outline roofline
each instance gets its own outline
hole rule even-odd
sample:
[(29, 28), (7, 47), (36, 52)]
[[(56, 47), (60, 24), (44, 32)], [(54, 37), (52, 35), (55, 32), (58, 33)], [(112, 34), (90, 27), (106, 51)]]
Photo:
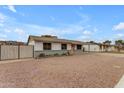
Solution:
[[(50, 40), (47, 41), (46, 39), (46, 42), (50, 42), (59, 43), (64, 43), (77, 44), (87, 44), (100, 45), (105, 45), (107, 44), (97, 43), (86, 42), (75, 40), (73, 40), (65, 39), (58, 38), (56, 39), (61, 41), (51, 41), (53, 40), (49, 41)], [(41, 36), (29, 35), (27, 44), (28, 44), (31, 37), (41, 38)], [(40, 41), (45, 42), (45, 40), (36, 40), (33, 38), (34, 41)], [(115, 45), (108, 45), (111, 46), (117, 46)], [(46, 36), (46, 38), (47, 38), (47, 37)], [(65, 41), (64, 42), (64, 40), (65, 40)]]
[[(62, 42), (57, 41), (59, 42), (55, 41), (47, 41), (50, 42), (63, 43), (67, 43), (76, 44), (74, 43), (79, 44), (84, 44), (85, 42), (74, 40), (62, 39), (57, 38), (57, 40), (66, 40), (64, 41), (60, 41)], [(28, 40), (29, 41), (27, 42), (28, 44), (31, 37), (36, 37), (41, 38), (41, 36), (29, 35)], [(34, 38), (34, 41), (45, 41), (43, 40), (35, 40)]]

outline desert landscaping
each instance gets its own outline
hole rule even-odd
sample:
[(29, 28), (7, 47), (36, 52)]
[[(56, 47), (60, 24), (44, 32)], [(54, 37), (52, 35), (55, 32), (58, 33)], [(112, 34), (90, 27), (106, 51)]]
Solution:
[(114, 54), (114, 56), (109, 53), (110, 54), (104, 53), (85, 53), (81, 55), (66, 56), (58, 57), (53, 57), (37, 59), (25, 59), (17, 60), (1, 61), (0, 68), (0, 87), (34, 87), (39, 88), (43, 87), (50, 88), (65, 88), (63, 87), (70, 88), (95, 88), (93, 87), (100, 88), (108, 88), (115, 87), (115, 86), (123, 75), (124, 73), (124, 55), (122, 54)]

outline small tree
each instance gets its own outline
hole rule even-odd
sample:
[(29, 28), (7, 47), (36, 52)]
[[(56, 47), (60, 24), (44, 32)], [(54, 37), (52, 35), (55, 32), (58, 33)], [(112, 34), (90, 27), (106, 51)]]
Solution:
[(124, 43), (124, 41), (122, 40), (116, 40), (115, 43), (117, 45), (123, 45)]
[(119, 53), (120, 51), (120, 49), (123, 48), (124, 44), (124, 41), (122, 40), (117, 40), (116, 39), (115, 44), (117, 46)]
[(95, 43), (95, 41), (90, 41), (90, 43)]
[(107, 40), (103, 42), (105, 51), (107, 52), (109, 47), (110, 47), (111, 41), (109, 40)]
[(103, 42), (103, 44), (110, 45), (111, 43), (111, 41), (109, 40), (107, 40)]

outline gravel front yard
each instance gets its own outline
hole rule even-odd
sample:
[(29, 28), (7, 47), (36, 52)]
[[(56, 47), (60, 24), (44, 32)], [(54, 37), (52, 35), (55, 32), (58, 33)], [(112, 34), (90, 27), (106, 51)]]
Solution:
[(87, 87), (92, 87), (90, 88), (99, 87), (114, 87), (118, 82), (124, 73), (124, 57), (112, 56), (97, 54), (85, 54), (83, 55), (66, 56), (60, 57), (53, 57), (49, 58), (37, 59), (26, 60), (10, 63), (0, 64), (0, 87), (46, 87), (58, 87), (62, 88), (65, 87), (67, 88), (72, 87), (70, 88), (74, 87), (78, 88), (79, 86), (80, 88)]

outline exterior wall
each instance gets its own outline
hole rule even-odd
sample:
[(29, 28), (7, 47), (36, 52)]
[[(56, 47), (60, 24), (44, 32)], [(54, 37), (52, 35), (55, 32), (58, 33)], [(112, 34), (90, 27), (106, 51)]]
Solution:
[(61, 50), (61, 43), (52, 43), (52, 50)]
[(19, 51), (20, 51), (19, 55), (20, 57), (18, 58), (32, 58), (33, 57), (34, 49), (33, 51), (33, 46), (19, 46)]
[(102, 47), (102, 52), (104, 52), (108, 51), (108, 48), (104, 47)]
[[(43, 42), (38, 42), (30, 41), (28, 45), (34, 45), (34, 51), (43, 51)], [(61, 43), (51, 43), (52, 45), (51, 49), (54, 50), (61, 50)], [(67, 44), (67, 50), (71, 50), (72, 48), (71, 44)], [(77, 50), (77, 45), (75, 45), (74, 49)], [(82, 49), (80, 50), (83, 50), (83, 46), (82, 44)]]
[(99, 52), (100, 50), (100, 49), (99, 45), (97, 45), (93, 44), (95, 45), (90, 45), (90, 51), (92, 51)]
[(81, 48), (83, 51), (84, 46), (83, 48), (83, 44)]
[[(67, 48), (67, 50), (65, 50), (61, 50), (61, 43), (51, 43), (51, 49), (53, 50), (43, 50), (43, 42), (35, 42), (35, 45), (33, 42), (34, 46), (34, 57), (38, 57), (39, 55), (43, 53), (43, 54), (48, 55), (52, 55), (57, 54), (60, 55), (65, 54), (69, 51), (66, 51), (69, 50), (71, 50), (71, 44), (67, 44)], [(31, 42), (30, 44), (32, 44)]]
[(84, 46), (83, 44), (84, 51), (88, 51), (91, 52), (89, 51), (94, 52), (100, 52), (101, 51), (99, 45), (91, 44), (85, 44)]
[(115, 49), (115, 46), (104, 47), (102, 46), (103, 47), (99, 50), (102, 52), (117, 52), (118, 51), (116, 47)]
[(13, 46), (5, 45), (1, 45), (1, 60), (12, 59), (18, 59), (18, 46)]
[(67, 44), (67, 50), (71, 50), (71, 44)]
[(112, 51), (112, 47), (108, 47), (107, 51)]
[(29, 41), (28, 45), (35, 45), (35, 41)]
[(117, 49), (113, 46), (111, 46), (107, 48), (107, 51), (110, 52), (117, 52)]
[(77, 50), (77, 45), (75, 45), (74, 48), (74, 50)]
[(112, 51), (117, 52), (118, 52), (118, 49), (114, 47), (112, 47)]
[(90, 45), (87, 44), (83, 45), (84, 51), (89, 51), (89, 46)]
[(43, 50), (43, 42), (30, 41), (29, 41), (28, 45), (33, 45), (34, 47), (34, 51), (39, 51)]
[(34, 49), (34, 51), (43, 51), (43, 42), (35, 42)]
[[(82, 44), (82, 49), (80, 50), (77, 50), (77, 45), (75, 45), (74, 49), (76, 50), (74, 51), (79, 51), (80, 52), (81, 51), (81, 53), (83, 49), (85, 52), (87, 51), (91, 52), (89, 51), (94, 52), (98, 52), (111, 51), (115, 51), (114, 47), (111, 47), (104, 49), (102, 45), (102, 47), (100, 50), (100, 46), (96, 44), (84, 44), (83, 46)], [(30, 40), (29, 45), (34, 45), (34, 50), (37, 51), (44, 51), (43, 48), (43, 42), (37, 42), (31, 41)], [(50, 51), (55, 50), (61, 50), (62, 52), (61, 47), (61, 43), (51, 43), (52, 47), (51, 48), (52, 50)], [(67, 50), (71, 50), (72, 47), (71, 44), (67, 44)]]
[[(43, 51), (43, 42), (35, 42), (34, 49), (36, 51)], [(54, 50), (61, 50), (61, 43), (51, 43), (51, 49)], [(67, 44), (67, 50), (71, 50), (71, 44)]]

